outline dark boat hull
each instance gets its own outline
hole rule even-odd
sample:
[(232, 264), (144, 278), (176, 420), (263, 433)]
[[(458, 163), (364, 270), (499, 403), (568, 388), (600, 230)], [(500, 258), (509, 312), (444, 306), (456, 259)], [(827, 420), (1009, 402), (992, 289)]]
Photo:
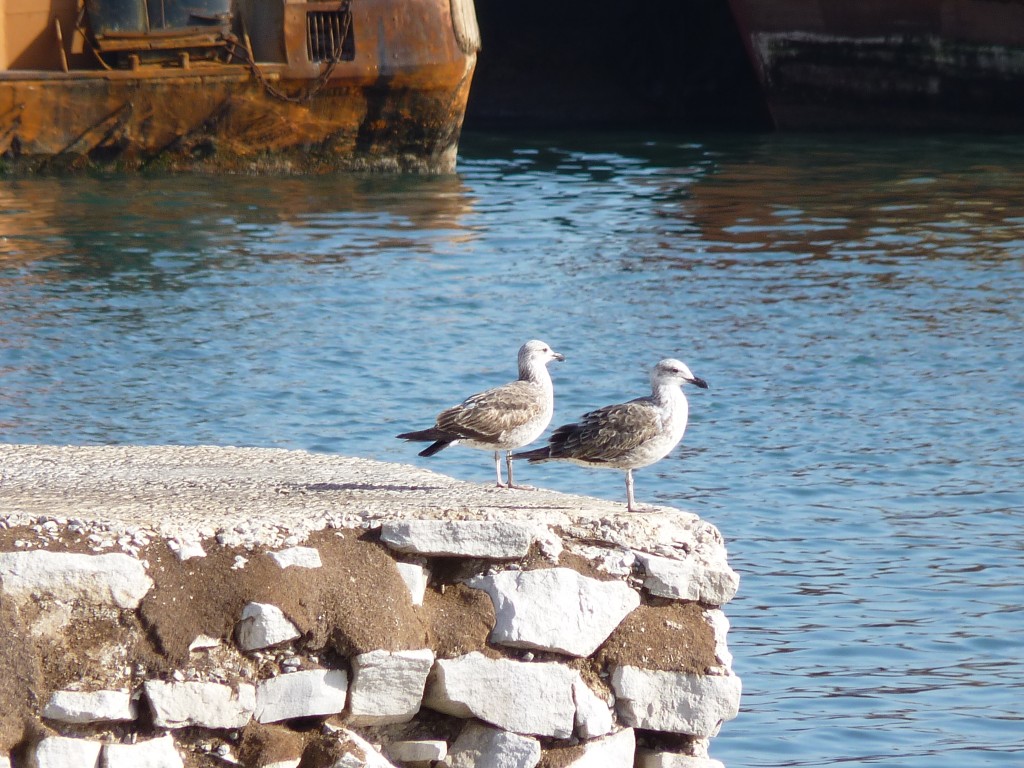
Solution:
[(922, 129), (1011, 131), (1024, 127), (1024, 0), (898, 0), (867, 2), (841, 0), (729, 0), (775, 124), (779, 129)]

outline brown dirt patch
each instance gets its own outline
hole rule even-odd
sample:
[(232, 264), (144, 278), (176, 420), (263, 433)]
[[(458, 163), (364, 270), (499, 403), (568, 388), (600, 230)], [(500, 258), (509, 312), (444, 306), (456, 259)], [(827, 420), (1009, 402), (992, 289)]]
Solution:
[(564, 658), (554, 659), (579, 672), (583, 680), (593, 692), (602, 697), (606, 696), (612, 692), (604, 669), (596, 658), (572, 658), (568, 659)]
[[(113, 545), (118, 537), (112, 533), (100, 534), (100, 539), (110, 546), (101, 546), (87, 537), (96, 533), (91, 529), (83, 529), (79, 531), (70, 530), (67, 526), (59, 525), (52, 530), (41, 526), (39, 531), (33, 526), (15, 526), (8, 528), (0, 528), (0, 552), (32, 551), (42, 549), (58, 552), (65, 552), (94, 555), (122, 551)], [(21, 546), (16, 545), (21, 541)]]
[(648, 731), (638, 729), (635, 731), (637, 748), (658, 752), (664, 752), (695, 757), (697, 753), (695, 742), (698, 738), (687, 734), (677, 734), (665, 732)]
[(307, 736), (283, 726), (271, 725), (262, 725), (253, 720), (242, 732), (238, 754), (239, 764), (253, 768), (281, 762), (301, 756), (306, 746)]
[(75, 606), (67, 623), (55, 636), (44, 636), (35, 641), (42, 667), (42, 680), (44, 689), (49, 692), (71, 688), (87, 690), (122, 686), (127, 684), (133, 668), (140, 664), (145, 668), (161, 669), (165, 664), (149, 643), (134, 612), (90, 607)]
[[(537, 570), (558, 567), (569, 568), (577, 571), (582, 575), (601, 581), (612, 581), (620, 578), (599, 569), (595, 563), (582, 556), (564, 549), (560, 554), (557, 563), (553, 563), (544, 553), (539, 543), (533, 543), (523, 560), (518, 562), (518, 566), (524, 570)], [(554, 530), (561, 535), (566, 535), (559, 529)], [(485, 567), (489, 564), (485, 563)]]
[(0, 703), (0, 754), (6, 754), (24, 738), (27, 724), (39, 705), (34, 692), (39, 688), (41, 674), (37, 661), (38, 655), (15, 606), (0, 593), (0, 626), (3, 630), (0, 634)]
[(437, 658), (452, 658), (476, 651), (495, 658), (501, 655), (487, 645), (487, 639), (495, 624), (493, 603), (487, 593), (461, 584), (445, 584), (429, 587), (425, 594), (423, 607), (430, 623), (432, 644)]
[(347, 753), (369, 757), (361, 746), (343, 736), (326, 734), (312, 739), (303, 753), (299, 768), (332, 768), (336, 766), (348, 765), (351, 763), (344, 759)]
[(599, 581), (621, 581), (620, 577), (601, 570), (597, 567), (595, 563), (580, 555), (566, 551), (561, 554), (558, 562), (559, 567), (566, 567), (575, 570), (581, 574)]
[(577, 746), (550, 746), (545, 748), (542, 753), (541, 759), (536, 768), (563, 768), (570, 765), (584, 754), (585, 750), (583, 746), (575, 745)]
[(702, 674), (719, 663), (715, 654), (715, 643), (713, 631), (704, 618), (702, 607), (694, 603), (668, 603), (664, 605), (641, 605), (624, 620), (598, 650), (595, 658), (605, 667), (628, 665), (653, 670)]
[[(252, 601), (274, 604), (303, 632), (302, 644), (315, 651), (329, 648), (345, 656), (376, 650), (408, 650), (429, 646), (428, 625), (414, 606), (392, 558), (381, 545), (354, 532), (325, 531), (313, 535), (304, 545), (318, 548), (324, 567), (313, 569), (294, 567), (282, 569), (265, 553), (253, 554), (229, 548), (207, 547), (207, 556), (181, 562), (164, 544), (157, 544), (146, 551), (155, 585), (140, 607), (142, 619), (171, 661), (181, 665), (188, 657), (188, 645), (200, 634), (228, 640), (245, 604)], [(249, 558), (243, 568), (232, 568), (238, 556)]]

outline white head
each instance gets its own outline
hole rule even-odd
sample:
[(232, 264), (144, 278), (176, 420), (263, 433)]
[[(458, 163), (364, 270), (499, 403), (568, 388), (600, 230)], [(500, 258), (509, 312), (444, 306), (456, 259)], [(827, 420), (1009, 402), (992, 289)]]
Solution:
[(546, 366), (546, 364), (553, 360), (562, 361), (565, 359), (563, 355), (552, 350), (550, 346), (544, 342), (539, 340), (531, 340), (524, 344), (520, 349), (518, 355), (518, 363), (520, 372), (530, 369), (537, 365)]
[(651, 375), (651, 381), (654, 388), (667, 385), (675, 385), (680, 386), (684, 383), (691, 383), (701, 388), (708, 388), (708, 384), (702, 379), (694, 375), (684, 363), (676, 359), (667, 358), (660, 361), (653, 369)]

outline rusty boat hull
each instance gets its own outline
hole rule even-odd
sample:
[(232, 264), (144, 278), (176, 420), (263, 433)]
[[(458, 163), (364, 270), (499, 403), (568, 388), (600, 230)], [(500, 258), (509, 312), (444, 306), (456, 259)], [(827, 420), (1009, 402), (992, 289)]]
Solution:
[[(81, 38), (78, 47), (57, 21), (54, 39), (61, 41), (51, 67), (43, 67), (52, 51), (37, 44), (28, 66), (0, 68), (0, 165), (9, 172), (100, 167), (241, 172), (325, 172), (345, 169), (436, 172), (452, 172), (479, 44), (471, 0), (354, 0), (344, 3), (260, 2), (241, 6), (234, 19), (216, 21), (218, 42), (207, 44), (200, 28), (159, 34), (111, 32), (92, 41), (78, 23)], [(345, 28), (334, 39), (318, 25), (332, 14), (345, 19)], [(67, 17), (66, 27), (76, 28), (75, 18)]]
[(1024, 24), (1024, 0), (871, 0), (863, 3), (846, 0), (728, 0), (775, 125), (780, 129), (876, 129), (1020, 131), (1024, 126)]

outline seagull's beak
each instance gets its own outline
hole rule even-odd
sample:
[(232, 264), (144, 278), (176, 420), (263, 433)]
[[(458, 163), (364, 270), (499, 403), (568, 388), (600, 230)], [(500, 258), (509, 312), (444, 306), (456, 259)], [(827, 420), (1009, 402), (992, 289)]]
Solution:
[(565, 360), (565, 356), (563, 354), (556, 352), (552, 351), (552, 352), (553, 359), (560, 362)]
[(708, 385), (706, 381), (699, 377), (695, 376), (687, 381), (695, 385), (700, 388), (707, 389)]

